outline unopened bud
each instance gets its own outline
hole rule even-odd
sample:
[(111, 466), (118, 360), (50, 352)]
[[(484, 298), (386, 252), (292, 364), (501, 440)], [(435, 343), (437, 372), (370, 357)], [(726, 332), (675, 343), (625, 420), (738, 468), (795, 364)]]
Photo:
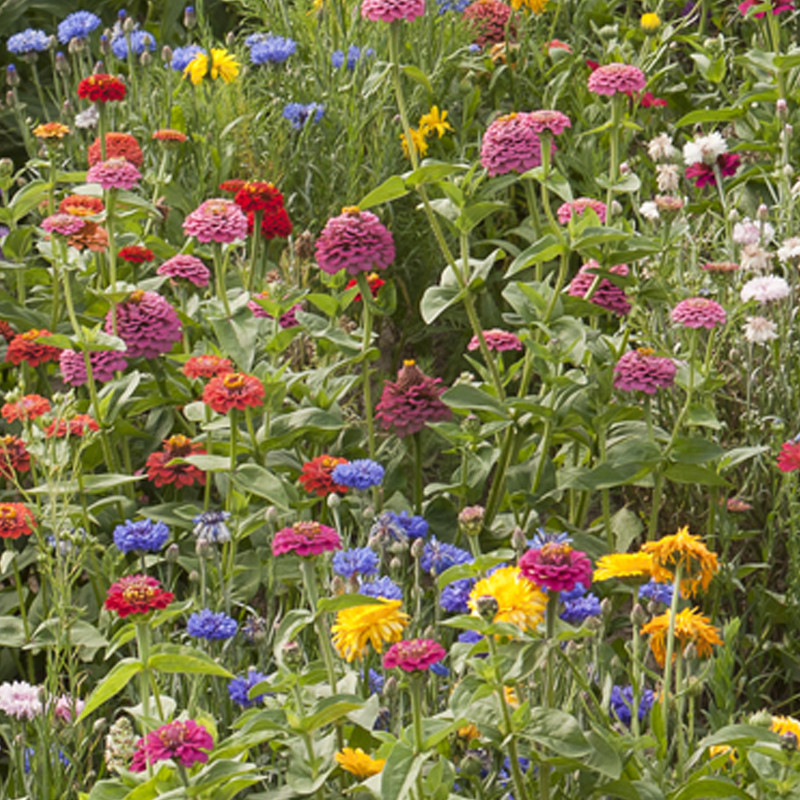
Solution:
[(6, 94), (6, 103), (9, 108), (15, 108), (15, 99), (13, 91), (9, 90)]
[(579, 647), (575, 640), (569, 640), (566, 645), (564, 649), (565, 655), (569, 658), (576, 656), (579, 650)]
[(110, 39), (109, 35), (105, 33), (100, 36), (99, 43), (99, 49), (102, 54), (106, 55), (111, 52)]
[(736, 208), (729, 210), (728, 217), (729, 222), (735, 222), (739, 220), (740, 216)]
[(295, 640), (284, 644), (282, 652), (284, 662), (288, 668), (294, 671), (298, 670), (303, 665), (304, 659), (302, 650), (299, 644)]
[(271, 505), (264, 511), (265, 519), (269, 524), (274, 526), (278, 522), (279, 516), (278, 511), (276, 507)]
[(13, 88), (19, 85), (20, 81), (19, 75), (16, 68), (14, 64), (8, 64), (6, 71), (6, 81), (7, 85)]
[(465, 755), (460, 762), (458, 772), (468, 776), (479, 776), (484, 768), (483, 760), (478, 751), (470, 750)]
[(461, 423), (461, 427), (464, 432), (473, 436), (479, 434), (481, 427), (480, 419), (474, 414), (470, 413)]
[(790, 179), (793, 175), (794, 170), (792, 166), (787, 164), (785, 165), (784, 165), (782, 169), (783, 173), (786, 177)]
[(186, 6), (184, 12), (183, 22), (184, 26), (187, 30), (192, 30), (196, 25), (196, 15), (195, 10), (193, 6)]
[(166, 44), (161, 51), (161, 57), (165, 64), (170, 64), (172, 60), (173, 56), (173, 50)]
[(490, 595), (482, 595), (476, 599), (476, 610), (481, 618), (488, 622), (492, 622), (497, 614), (499, 607), (498, 602), (494, 596)]
[(39, 593), (40, 585), (38, 579), (33, 573), (30, 573), (27, 580), (28, 586), (31, 592), (35, 594)]
[(346, 589), (345, 583), (342, 577), (338, 575), (335, 575), (331, 582), (331, 591), (334, 596), (339, 596), (345, 593)]
[(463, 508), (458, 516), (459, 529), (465, 534), (469, 536), (475, 536), (479, 535), (482, 529), (485, 510), (482, 506), (477, 505)]
[(101, 717), (95, 721), (92, 727), (93, 733), (99, 733), (105, 728), (107, 723), (105, 718)]
[(784, 115), (787, 110), (787, 101), (783, 98), (779, 98), (776, 102), (776, 112), (780, 115)]
[(195, 549), (196, 555), (200, 558), (205, 559), (210, 557), (212, 548), (210, 543), (206, 539), (202, 538), (198, 538), (196, 542)]
[(328, 508), (333, 509), (338, 508), (341, 504), (341, 498), (337, 493), (333, 492), (329, 494), (326, 501)]
[(146, 67), (150, 64), (152, 60), (152, 56), (150, 55), (149, 51), (145, 50), (140, 54), (139, 59), (141, 66)]
[(68, 50), (71, 54), (76, 53), (82, 53), (86, 46), (86, 40), (83, 38), (73, 37), (68, 44)]
[(373, 520), (375, 517), (375, 511), (373, 505), (367, 505), (362, 512), (362, 518), (366, 520)]
[(56, 71), (62, 74), (70, 74), (71, 68), (68, 60), (63, 52), (60, 51), (56, 53), (55, 60), (55, 67)]
[(510, 540), (511, 547), (518, 553), (523, 553), (527, 548), (527, 538), (521, 527), (515, 527), (512, 533)]
[(191, 570), (188, 575), (188, 578), (191, 583), (197, 583), (199, 580), (199, 574), (197, 570)]
[(645, 610), (640, 603), (637, 602), (633, 607), (630, 617), (632, 624), (638, 627), (642, 626), (647, 620), (648, 616)]
[(58, 45), (58, 40), (55, 35), (51, 35), (48, 40), (48, 50), (55, 50)]
[(74, 112), (73, 106), (71, 101), (68, 98), (63, 101), (62, 108), (64, 115), (70, 115)]
[(622, 212), (622, 207), (620, 203), (616, 200), (612, 200), (609, 211), (611, 216), (619, 216)]
[(172, 543), (166, 550), (165, 556), (168, 562), (172, 563), (176, 563), (179, 557), (180, 551), (179, 547), (176, 543)]
[(2, 158), (0, 161), (0, 179), (9, 178), (13, 174), (14, 170), (14, 166), (13, 161), (9, 158)]
[(781, 748), (785, 751), (790, 753), (795, 752), (798, 748), (798, 739), (796, 734), (791, 731), (787, 731), (780, 735), (781, 744)]
[(626, 162), (622, 162), (619, 167), (620, 174), (624, 176), (630, 173), (631, 169), (630, 170), (630, 165)]
[(697, 648), (694, 642), (689, 642), (686, 646), (683, 651), (683, 655), (684, 659), (689, 660), (694, 660), (697, 656)]
[(768, 212), (769, 214), (768, 208), (765, 203), (761, 203), (758, 207), (756, 214), (758, 219), (764, 221), (768, 218)]
[(424, 541), (420, 536), (413, 541), (413, 543), (411, 546), (410, 551), (412, 558), (416, 559), (420, 559), (424, 553), (425, 545)]
[[(123, 31), (128, 34), (132, 33), (135, 29), (135, 22), (132, 17), (125, 17), (123, 24)], [(122, 11), (119, 13), (123, 14), (126, 12)]]
[(389, 564), (389, 568), (391, 572), (396, 572), (401, 569), (402, 563), (400, 559), (396, 556), (391, 559)]
[(235, 35), (233, 31), (229, 31), (225, 38), (226, 45), (230, 50), (235, 45), (236, 39)]
[(395, 676), (391, 676), (386, 679), (383, 690), (382, 694), (384, 698), (390, 699), (396, 696), (398, 688), (397, 684), (397, 680)]
[(600, 604), (601, 611), (601, 615), (606, 618), (610, 617), (612, 610), (612, 604), (609, 598), (604, 598)]

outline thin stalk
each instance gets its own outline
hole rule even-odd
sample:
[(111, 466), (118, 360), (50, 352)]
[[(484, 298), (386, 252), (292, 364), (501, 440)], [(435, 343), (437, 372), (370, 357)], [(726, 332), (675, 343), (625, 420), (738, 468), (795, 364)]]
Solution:
[(612, 98), (612, 116), (610, 134), (610, 153), (609, 184), (607, 189), (606, 212), (606, 224), (610, 225), (614, 187), (618, 180), (619, 176), (620, 154), (620, 127), (622, 115), (622, 103), (625, 96), (617, 92)]
[(363, 363), (361, 372), (364, 400), (364, 412), (367, 424), (368, 440), (368, 450), (370, 458), (374, 460), (376, 451), (373, 412), (368, 352), (371, 346), (372, 335), (373, 315), (371, 304), (372, 296), (366, 276), (363, 272), (358, 272), (357, 279), (362, 298), (362, 326), (363, 330), (362, 345)]
[(416, 432), (411, 436), (413, 453), (414, 469), (414, 502), (415, 514), (422, 515), (422, 501), (423, 491), (422, 468), (422, 455), (421, 432)]
[(680, 595), (681, 566), (679, 562), (676, 567), (673, 583), (673, 590), (669, 614), (669, 622), (666, 641), (666, 648), (662, 694), (662, 711), (665, 742), (669, 742), (669, 712), (670, 704), (669, 700), (672, 676), (672, 662), (675, 644), (675, 626), (678, 602)]

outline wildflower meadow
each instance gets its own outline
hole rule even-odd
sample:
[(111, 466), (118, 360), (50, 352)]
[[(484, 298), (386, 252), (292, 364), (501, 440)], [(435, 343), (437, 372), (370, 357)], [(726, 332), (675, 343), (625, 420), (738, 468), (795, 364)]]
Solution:
[(800, 147), (800, 9), (793, 0), (640, 0), (209, 0), (145, 3), (0, 0), (0, 65), (6, 85), (0, 111), (0, 797), (12, 800), (270, 800), (354, 798), (389, 800), (774, 800), (800, 797)]

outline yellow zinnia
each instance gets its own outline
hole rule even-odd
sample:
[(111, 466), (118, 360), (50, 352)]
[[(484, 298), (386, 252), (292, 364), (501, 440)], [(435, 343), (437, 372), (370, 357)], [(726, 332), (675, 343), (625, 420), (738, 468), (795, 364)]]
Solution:
[(614, 578), (651, 578), (653, 567), (652, 558), (648, 553), (639, 552), (635, 553), (616, 553), (607, 555), (598, 559), (592, 581), (602, 581)]
[(377, 774), (381, 772), (385, 764), (385, 759), (375, 759), (368, 755), (360, 748), (355, 748), (345, 747), (335, 754), (335, 760), (343, 769), (351, 773), (361, 780)]
[(651, 554), (653, 559), (653, 578), (659, 582), (670, 582), (674, 580), (675, 571), (679, 566), (681, 571), (680, 591), (682, 597), (694, 596), (700, 587), (705, 591), (719, 568), (716, 554), (709, 551), (699, 536), (690, 534), (688, 526), (684, 526), (673, 535), (663, 537), (659, 541), (646, 543), (641, 547), (642, 551)]
[[(709, 657), (712, 653), (712, 645), (722, 644), (718, 629), (711, 624), (708, 617), (699, 613), (696, 608), (687, 608), (677, 614), (675, 620), (675, 638), (682, 650), (690, 643), (694, 645), (699, 658)], [(653, 618), (641, 628), (641, 633), (650, 635), (650, 647), (659, 666), (664, 667), (666, 660), (666, 642), (670, 618), (670, 611)]]
[(434, 105), (427, 114), (423, 114), (420, 118), (419, 123), (419, 129), (427, 134), (434, 131), (440, 139), (447, 131), (451, 132), (454, 130), (450, 124), (446, 119), (448, 114), (446, 110), (440, 112), (438, 107)]
[(796, 740), (798, 749), (800, 749), (800, 722), (792, 717), (786, 716), (773, 716), (771, 720), (770, 730), (775, 733), (782, 736), (789, 734), (793, 734)]
[(468, 604), (474, 615), (478, 615), (477, 604), (480, 597), (491, 596), (497, 603), (497, 611), (492, 622), (507, 622), (516, 625), (523, 630), (534, 630), (542, 620), (548, 597), (534, 583), (523, 576), (518, 567), (506, 566), (495, 570), (491, 575), (478, 581), (471, 592)]
[(409, 616), (400, 610), (401, 601), (382, 599), (380, 604), (361, 605), (343, 609), (338, 612), (335, 623), (331, 628), (333, 635), (333, 643), (341, 657), (350, 662), (365, 654), (369, 642), (377, 652), (382, 652), (383, 644), (401, 641), (403, 629), (408, 625)]
[(61, 139), (66, 135), (70, 133), (69, 127), (59, 122), (47, 122), (39, 125), (33, 129), (33, 135), (40, 139)]

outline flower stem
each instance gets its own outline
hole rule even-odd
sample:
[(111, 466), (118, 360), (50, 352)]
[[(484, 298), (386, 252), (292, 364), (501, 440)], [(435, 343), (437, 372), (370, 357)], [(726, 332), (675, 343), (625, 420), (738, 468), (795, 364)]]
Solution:
[(363, 338), (362, 348), (363, 354), (362, 378), (364, 401), (364, 412), (367, 424), (369, 457), (374, 460), (376, 451), (369, 363), (368, 353), (371, 348), (373, 316), (371, 305), (372, 296), (366, 276), (362, 271), (357, 274), (357, 281), (362, 297), (362, 315)]
[(672, 662), (675, 644), (675, 627), (678, 603), (680, 594), (681, 566), (680, 562), (676, 567), (673, 583), (673, 590), (669, 613), (669, 621), (667, 633), (663, 683), (662, 688), (662, 711), (664, 731), (664, 741), (669, 742), (669, 710), (670, 706), (669, 699), (672, 675)]

